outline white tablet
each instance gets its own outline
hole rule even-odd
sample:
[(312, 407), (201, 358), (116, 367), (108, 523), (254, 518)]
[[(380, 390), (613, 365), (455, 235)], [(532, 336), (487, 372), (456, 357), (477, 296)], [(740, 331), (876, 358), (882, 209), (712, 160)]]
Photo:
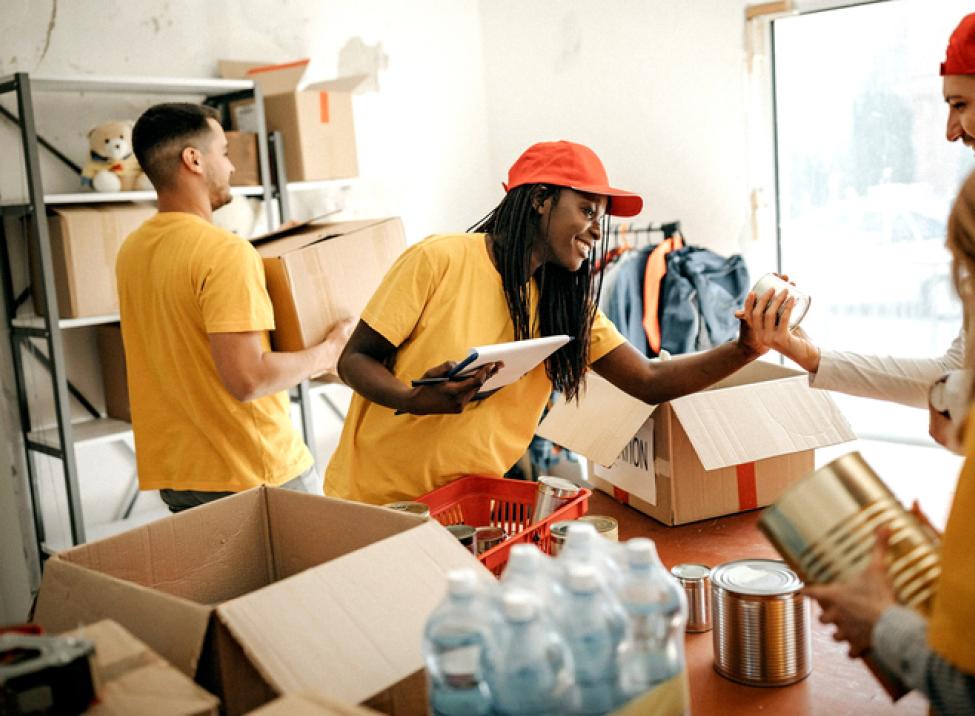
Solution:
[(515, 382), (542, 362), (550, 355), (573, 339), (565, 334), (482, 346), (471, 349), (468, 362), (456, 376), (462, 377), (484, 365), (501, 360), (505, 364), (497, 373), (486, 381), (479, 394), (489, 392)]

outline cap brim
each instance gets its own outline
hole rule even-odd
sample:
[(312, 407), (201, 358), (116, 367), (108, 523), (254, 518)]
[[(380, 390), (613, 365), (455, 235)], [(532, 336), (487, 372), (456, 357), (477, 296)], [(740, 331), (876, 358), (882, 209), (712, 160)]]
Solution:
[(621, 217), (630, 217), (638, 215), (643, 209), (643, 201), (642, 197), (634, 193), (610, 187), (590, 187), (575, 186), (569, 187), (577, 191), (605, 196), (609, 198), (608, 214)]

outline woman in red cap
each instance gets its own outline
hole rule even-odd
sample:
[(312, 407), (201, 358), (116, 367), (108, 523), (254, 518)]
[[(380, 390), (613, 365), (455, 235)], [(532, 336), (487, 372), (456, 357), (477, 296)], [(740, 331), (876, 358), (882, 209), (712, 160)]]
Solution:
[[(849, 642), (852, 657), (870, 651), (878, 661), (907, 687), (921, 692), (929, 699), (933, 712), (940, 714), (975, 714), (975, 564), (970, 551), (975, 540), (975, 413), (972, 409), (972, 387), (959, 389), (950, 432), (965, 432), (959, 449), (966, 456), (953, 501), (941, 548), (941, 575), (930, 619), (896, 604), (885, 566), (888, 533), (879, 534), (873, 560), (863, 574), (849, 583), (808, 587), (806, 593), (818, 600), (823, 610), (821, 621), (838, 626), (834, 638)], [(965, 308), (966, 324), (943, 359), (922, 361), (822, 352), (805, 335), (788, 332), (789, 306), (777, 327), (772, 319), (785, 299), (784, 293), (771, 301), (768, 294), (756, 300), (750, 295), (745, 304), (754, 311), (745, 318), (754, 324), (756, 337), (814, 371), (830, 373), (828, 380), (812, 379), (813, 386), (917, 404), (937, 375), (947, 369), (975, 368), (975, 357), (965, 344), (975, 313), (975, 173), (966, 180), (956, 200), (949, 219), (947, 245), (952, 254), (954, 282)], [(952, 35), (941, 70), (945, 100), (949, 106), (946, 138), (975, 149), (975, 13), (964, 18)], [(910, 400), (899, 400), (895, 395), (916, 396)], [(815, 361), (811, 367), (800, 359)]]
[[(592, 264), (606, 248), (605, 216), (634, 216), (643, 209), (640, 196), (611, 187), (600, 159), (588, 148), (568, 141), (533, 144), (510, 168), (504, 200), (469, 233), (431, 236), (405, 250), (368, 304), (339, 362), (339, 374), (355, 391), (342, 434), (325, 474), (325, 493), (375, 504), (413, 499), (466, 474), (502, 476), (527, 449), (553, 387), (571, 399), (577, 395), (589, 367), (626, 392), (653, 405), (703, 388), (727, 376), (761, 354), (745, 328), (738, 340), (705, 352), (653, 363), (631, 346), (597, 308), (599, 285), (592, 275)], [(563, 334), (574, 338), (528, 374), (482, 401), (470, 402), (498, 365), (484, 366), (468, 378), (410, 388), (411, 379), (443, 377), (472, 346)]]

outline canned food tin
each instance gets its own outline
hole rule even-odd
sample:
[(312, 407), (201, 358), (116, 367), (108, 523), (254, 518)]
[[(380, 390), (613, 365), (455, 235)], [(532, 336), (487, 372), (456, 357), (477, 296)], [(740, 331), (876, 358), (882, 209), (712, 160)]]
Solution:
[(811, 672), (812, 660), (809, 601), (800, 594), (803, 583), (795, 573), (779, 560), (745, 559), (719, 565), (711, 572), (712, 592), (714, 667), (719, 674), (733, 681), (754, 686), (783, 686), (803, 680)]
[(709, 567), (703, 564), (685, 563), (674, 566), (671, 570), (672, 575), (677, 579), (684, 591), (687, 598), (688, 608), (688, 617), (686, 627), (687, 633), (697, 633), (709, 631), (712, 627), (711, 606), (712, 593)]
[(507, 536), (502, 528), (493, 526), (484, 526), (475, 529), (475, 536), (476, 552), (478, 555), (483, 553), (503, 542)]
[(532, 522), (536, 523), (546, 518), (573, 499), (579, 491), (579, 487), (570, 481), (565, 479), (549, 476), (539, 477), (535, 503), (532, 513)]
[(570, 527), (575, 524), (579, 524), (580, 520), (566, 520), (553, 523), (550, 529), (550, 554), (554, 557), (559, 554), (564, 544)]
[(618, 541), (618, 521), (610, 516), (594, 515), (581, 516), (578, 521), (591, 523), (600, 535), (612, 541)]
[(390, 509), (415, 515), (426, 519), (430, 519), (430, 507), (423, 503), (408, 501), (398, 501), (385, 504), (384, 507)]
[[(758, 298), (770, 288), (775, 290), (776, 295), (783, 290), (787, 291), (789, 295), (795, 302), (788, 327), (793, 328), (799, 325), (808, 311), (811, 303), (811, 298), (791, 284), (783, 280), (773, 273), (767, 273), (757, 280), (752, 290)], [(777, 314), (781, 316), (784, 311), (784, 304)]]
[(476, 556), (477, 552), (476, 547), (475, 536), (476, 532), (474, 528), (468, 525), (462, 524), (447, 525), (446, 528), (460, 543), (472, 552)]

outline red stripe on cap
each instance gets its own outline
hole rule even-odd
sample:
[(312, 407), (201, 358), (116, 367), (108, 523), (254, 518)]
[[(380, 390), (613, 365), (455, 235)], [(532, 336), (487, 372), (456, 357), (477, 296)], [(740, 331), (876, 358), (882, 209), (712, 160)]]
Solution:
[(757, 489), (755, 467), (755, 462), (747, 463), (736, 465), (738, 501), (739, 510), (749, 510), (757, 508)]

